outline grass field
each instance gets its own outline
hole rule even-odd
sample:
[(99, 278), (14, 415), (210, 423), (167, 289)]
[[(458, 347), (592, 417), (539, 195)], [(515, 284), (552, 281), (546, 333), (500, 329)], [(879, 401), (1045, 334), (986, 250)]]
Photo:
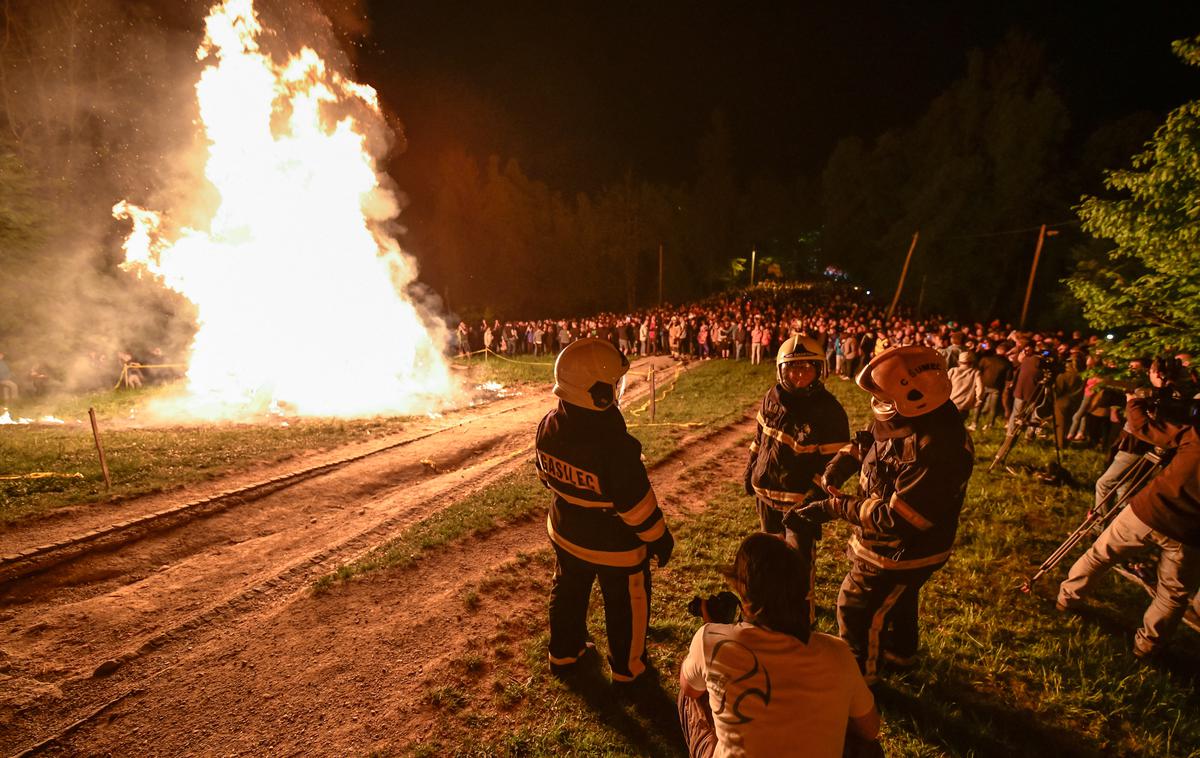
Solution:
[[(411, 418), (388, 416), (360, 419), (303, 418), (240, 424), (226, 423), (163, 427), (138, 424), (139, 413), (153, 399), (175, 388), (166, 386), (133, 391), (117, 390), (43, 399), (23, 399), (10, 407), (11, 417), (37, 420), (49, 415), (61, 420), (63, 424), (0, 425), (0, 524), (10, 524), (44, 514), (57, 507), (138, 496), (179, 487), (266, 464), (283, 462), (301, 455), (402, 432), (411, 422)], [(523, 358), (512, 361), (476, 358), (471, 361), (459, 361), (457, 374), (468, 379), (468, 384), (495, 382), (506, 385), (530, 385), (544, 391), (553, 373), (545, 358)], [(106, 492), (88, 417), (89, 407), (96, 410), (113, 486)], [(48, 472), (52, 477), (4, 479)]]
[[(953, 560), (925, 587), (922, 604), (924, 659), (919, 669), (891, 679), (878, 692), (888, 756), (1129, 755), (1200, 755), (1200, 724), (1195, 690), (1200, 666), (1200, 638), (1183, 628), (1165, 661), (1153, 666), (1140, 665), (1129, 654), (1130, 639), (1148, 599), (1139, 590), (1112, 579), (1082, 615), (1062, 616), (1053, 611), (1052, 594), (1067, 565), (1050, 574), (1027, 596), (1016, 588), (1082, 517), (1104, 460), (1098, 452), (1069, 450), (1065, 464), (1081, 485), (1050, 486), (1023, 475), (986, 473), (1001, 433), (976, 436), (978, 458)], [(437, 727), (406, 751), (414, 755), (592, 755), (683, 756), (674, 710), (677, 667), (699, 622), (684, 612), (689, 598), (721, 589), (717, 568), (731, 558), (740, 540), (757, 526), (751, 503), (734, 481), (713, 489), (703, 514), (673, 526), (678, 544), (670, 566), (656, 571), (649, 650), (662, 679), (625, 698), (613, 696), (602, 666), (567, 683), (550, 676), (545, 661), (545, 618), (515, 619), (491, 641), (491, 655), (472, 654), (455, 664), (451, 678), (427, 685), (426, 702), (441, 712)], [(463, 602), (468, 612), (492, 600), (501, 603), (514, 592), (545, 592), (553, 565), (549, 550), (521, 558), (512, 568), (468, 592)], [(848, 531), (842, 526), (826, 530), (819, 566), (819, 629), (835, 632), (832, 604), (847, 564), (842, 554)], [(664, 416), (682, 418), (696, 411), (692, 381), (712, 382), (706, 363), (659, 406)], [(1054, 455), (1044, 442), (1018, 444), (1007, 461), (1016, 470), (1045, 465)], [(829, 386), (845, 403), (856, 426), (866, 421), (866, 396), (836, 379)], [(598, 594), (594, 599), (590, 627), (600, 650), (606, 646)], [(766, 388), (770, 369), (737, 377), (731, 386)], [(651, 448), (664, 443), (656, 427), (633, 430)], [(527, 497), (537, 502), (537, 484), (529, 480)]]
[[(302, 454), (403, 431), (409, 419), (395, 417), (349, 420), (325, 419), (291, 419), (288, 423), (224, 424), (137, 428), (129, 415), (158, 390), (140, 392), (116, 391), (15, 409), (13, 414), (36, 418), (52, 414), (66, 423), (59, 425), (0, 425), (0, 477), (46, 472), (59, 476), (0, 480), (0, 523), (9, 524), (40, 515), (65, 505), (132, 497), (184, 486), (264, 464), (282, 462)], [(113, 488), (106, 493), (86, 408), (96, 409)]]
[[(643, 444), (643, 454), (651, 465), (676, 449), (684, 436), (696, 434), (706, 428), (717, 428), (739, 417), (770, 382), (772, 367), (751, 366), (747, 363), (727, 364), (709, 362), (700, 364), (681, 374), (675, 386), (665, 385), (656, 393), (661, 400), (653, 425), (648, 420), (648, 412), (637, 412), (644, 404), (635, 404), (626, 410), (627, 422)], [(346, 580), (381, 569), (408, 565), (423, 554), (466, 536), (484, 534), (502, 525), (543, 513), (547, 505), (546, 492), (530, 464), (477, 495), (449, 506), (353, 563), (342, 566), (337, 572), (323, 577), (316, 582), (316, 591), (327, 591), (337, 580)], [(496, 380), (513, 378), (502, 374)]]
[[(1067, 568), (1061, 565), (1027, 596), (1015, 589), (1082, 517), (1104, 460), (1099, 453), (1070, 450), (1064, 463), (1079, 485), (1049, 486), (1023, 475), (990, 474), (985, 470), (1001, 434), (976, 435), (978, 454), (953, 560), (925, 586), (922, 605), (924, 661), (916, 671), (889, 679), (879, 694), (887, 753), (900, 756), (1083, 755), (1200, 755), (1200, 701), (1200, 637), (1182, 627), (1164, 661), (1151, 666), (1137, 664), (1128, 651), (1147, 600), (1143, 592), (1113, 578), (1080, 615), (1060, 616), (1052, 608), (1052, 593)], [(548, 675), (544, 612), (512, 619), (488, 641), (488, 653), (470, 653), (455, 663), (450, 677), (424, 684), (424, 698), (440, 715), (428, 733), (404, 752), (419, 755), (587, 755), (682, 756), (674, 710), (676, 668), (698, 623), (684, 611), (688, 598), (721, 589), (717, 569), (731, 558), (740, 540), (758, 525), (750, 502), (736, 481), (711, 487), (703, 514), (673, 523), (678, 545), (670, 566), (656, 570), (649, 650), (662, 679), (626, 698), (614, 698), (602, 667), (566, 684)], [(314, 421), (283, 428), (111, 431), (106, 437), (122, 495), (162, 486), (167, 476), (205, 478), (232, 468), (401, 429), (403, 418), (355, 422)], [(335, 591), (346, 578), (369, 582), (373, 571), (399, 566), (511, 521), (541, 516), (546, 493), (526, 469), (454, 508), (420, 524), (363, 561), (319, 582), (318, 589)], [(668, 454), (693, 427), (664, 425), (690, 423), (717, 425), (740, 413), (769, 386), (773, 368), (712, 362), (694, 365), (663, 398), (654, 427), (627, 408), (632, 432), (641, 439), (651, 463)], [(22, 493), (3, 483), (0, 516), (10, 520), (45, 508), (102, 495), (85, 417), (83, 427), (0, 428), (0, 473), (53, 466), (87, 473), (82, 484)], [(465, 613), (520, 593), (545, 594), (553, 562), (546, 550), (523, 556), (463, 596)], [(819, 563), (819, 629), (835, 631), (832, 608), (846, 563), (842, 554), (847, 531), (828, 528)], [(549, 372), (546, 367), (490, 361), (478, 381), (522, 382)], [(97, 407), (103, 419), (127, 418), (131, 397), (113, 394), (78, 399), (78, 408)], [(1014, 470), (1041, 466), (1053, 457), (1045, 442), (1021, 443), (1008, 458)], [(845, 402), (856, 428), (867, 420), (866, 396), (847, 383), (832, 379), (828, 386)], [(589, 624), (600, 650), (606, 647), (598, 597)]]

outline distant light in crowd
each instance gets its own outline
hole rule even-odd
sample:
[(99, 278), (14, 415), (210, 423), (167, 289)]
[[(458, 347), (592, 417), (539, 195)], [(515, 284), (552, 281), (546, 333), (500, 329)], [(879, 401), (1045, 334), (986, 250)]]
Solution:
[(1115, 335), (1111, 333), (1107, 333), (1105, 336), (1107, 341), (1108, 340), (1110, 341), (1115, 339)]

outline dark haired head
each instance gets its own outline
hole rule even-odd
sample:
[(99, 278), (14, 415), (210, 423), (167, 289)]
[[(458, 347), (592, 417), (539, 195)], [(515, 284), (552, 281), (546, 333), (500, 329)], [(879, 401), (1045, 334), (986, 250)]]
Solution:
[(1150, 370), (1156, 373), (1166, 383), (1172, 383), (1178, 380), (1179, 376), (1182, 372), (1182, 363), (1176, 357), (1170, 356), (1161, 356), (1155, 358), (1150, 365)]
[(747, 620), (756, 625), (794, 636), (807, 644), (811, 629), (809, 596), (810, 582), (809, 571), (798, 551), (788, 546), (782, 537), (760, 532), (748, 536), (740, 545), (731, 568), (727, 570), (726, 576), (743, 602), (743, 611)]

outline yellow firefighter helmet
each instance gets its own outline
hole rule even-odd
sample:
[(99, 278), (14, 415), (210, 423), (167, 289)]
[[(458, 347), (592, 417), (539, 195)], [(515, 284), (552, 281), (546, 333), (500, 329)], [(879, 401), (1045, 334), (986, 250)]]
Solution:
[(570, 344), (560, 352), (556, 359), (554, 369), (555, 384), (552, 392), (565, 402), (591, 410), (602, 411), (617, 404), (624, 389), (625, 377), (630, 365), (626, 357), (609, 342), (599, 338), (584, 338)]
[(945, 362), (941, 355), (931, 348), (920, 345), (907, 345), (887, 349), (871, 360), (858, 374), (855, 382), (873, 396), (872, 410), (877, 419), (886, 420), (897, 414), (910, 419), (932, 412), (950, 399), (951, 385)]
[(816, 364), (818, 380), (826, 378), (827, 372), (827, 364), (824, 352), (818, 341), (809, 337), (795, 335), (790, 337), (781, 344), (776, 356), (777, 376), (778, 380), (787, 389), (791, 391), (797, 391), (805, 388), (791, 386), (789, 382), (785, 381), (785, 367), (789, 364), (800, 362), (810, 362)]

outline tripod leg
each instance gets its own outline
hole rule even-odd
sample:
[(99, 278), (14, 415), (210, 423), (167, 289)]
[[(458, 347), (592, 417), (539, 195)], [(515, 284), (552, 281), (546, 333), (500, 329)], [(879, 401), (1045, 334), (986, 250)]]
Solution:
[(1062, 458), (1062, 449), (1065, 443), (1065, 439), (1060, 439), (1060, 435), (1065, 435), (1065, 431), (1059, 423), (1058, 413), (1057, 398), (1053, 386), (1049, 386), (1048, 390), (1051, 402), (1051, 413), (1053, 440), (1054, 440), (1056, 461), (1056, 474), (1063, 471)]
[(992, 471), (1005, 460), (1007, 456), (1015, 444), (1019, 431), (1015, 434), (1006, 434), (1005, 438), (989, 466), (988, 471)]
[(999, 465), (1003, 463), (1015, 445), (1019, 436), (1030, 426), (1034, 413), (1044, 397), (1045, 389), (1044, 385), (1039, 385), (1034, 397), (1027, 401), (1022, 401), (1021, 407), (1013, 411), (1006, 428), (1006, 436), (988, 469), (990, 473)]
[(1117, 497), (1118, 487), (1112, 488), (1094, 508), (1089, 510), (1087, 517), (1041, 565), (1036, 573), (1029, 578), (1020, 588), (1025, 592), (1030, 592), (1033, 584), (1044, 575), (1055, 568), (1088, 533), (1105, 528), (1121, 510), (1130, 497), (1155, 475), (1159, 468), (1160, 460), (1156, 455), (1148, 454), (1140, 458), (1124, 472), (1120, 479), (1120, 483), (1126, 485), (1121, 496)]

